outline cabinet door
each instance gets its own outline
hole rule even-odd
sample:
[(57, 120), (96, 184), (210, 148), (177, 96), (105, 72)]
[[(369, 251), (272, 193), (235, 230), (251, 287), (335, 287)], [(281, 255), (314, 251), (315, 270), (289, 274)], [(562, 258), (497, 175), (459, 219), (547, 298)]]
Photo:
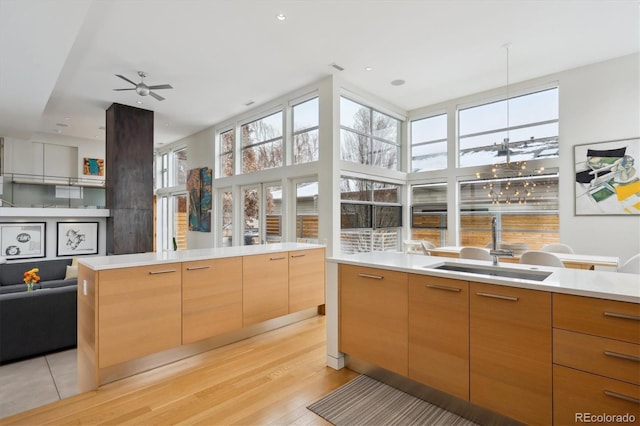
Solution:
[(288, 314), (289, 310), (288, 293), (288, 252), (256, 255), (243, 257), (243, 325), (246, 326)]
[(409, 279), (409, 306), (408, 365), (410, 378), (465, 400), (469, 400), (469, 302), (468, 285), (466, 281), (410, 274)]
[(406, 273), (341, 264), (339, 270), (339, 350), (360, 359), (405, 376), (407, 375), (408, 303), (408, 279)]
[(183, 344), (190, 343), (242, 328), (242, 257), (227, 258), (188, 262), (182, 263), (182, 332)]
[(302, 250), (289, 252), (289, 312), (291, 313), (318, 306), (325, 303), (325, 251), (323, 247), (322, 249)]
[(525, 423), (548, 425), (552, 422), (552, 370), (551, 295), (547, 292), (511, 287), (477, 283), (470, 283), (470, 398), (471, 402)]
[(181, 276), (179, 263), (172, 263), (150, 266), (125, 268), (100, 271), (98, 285), (98, 353), (99, 367), (103, 368), (181, 345)]

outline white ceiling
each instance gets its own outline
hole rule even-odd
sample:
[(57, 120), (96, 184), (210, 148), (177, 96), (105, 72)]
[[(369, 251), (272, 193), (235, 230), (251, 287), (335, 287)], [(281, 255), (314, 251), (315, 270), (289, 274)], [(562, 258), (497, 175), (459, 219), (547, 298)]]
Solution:
[[(506, 80), (506, 43), (510, 43), (510, 82), (516, 82), (640, 51), (640, 0), (286, 0), (0, 0), (0, 136), (33, 139), (41, 132), (104, 141), (105, 110), (114, 102), (155, 111), (155, 145), (173, 142), (247, 110), (245, 103), (253, 100), (256, 106), (336, 72), (347, 82), (408, 110), (504, 85)], [(175, 89), (157, 91), (167, 100), (160, 102), (150, 97), (140, 97), (133, 91), (116, 92), (111, 89), (131, 87), (115, 73), (138, 82), (137, 70), (148, 72), (147, 85), (170, 83)], [(389, 84), (395, 78), (407, 80), (401, 87)], [(333, 62), (345, 68), (341, 73), (330, 67)], [(286, 21), (276, 20), (277, 13), (285, 13)]]

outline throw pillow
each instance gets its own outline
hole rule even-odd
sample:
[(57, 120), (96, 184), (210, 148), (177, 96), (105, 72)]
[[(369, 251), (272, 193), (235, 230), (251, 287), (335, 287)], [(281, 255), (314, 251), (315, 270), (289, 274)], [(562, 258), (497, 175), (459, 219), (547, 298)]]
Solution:
[(71, 266), (73, 267), (77, 267), (78, 265), (78, 259), (77, 257), (73, 257), (72, 260)]
[(78, 267), (76, 266), (66, 266), (66, 272), (65, 279), (77, 278), (78, 274)]

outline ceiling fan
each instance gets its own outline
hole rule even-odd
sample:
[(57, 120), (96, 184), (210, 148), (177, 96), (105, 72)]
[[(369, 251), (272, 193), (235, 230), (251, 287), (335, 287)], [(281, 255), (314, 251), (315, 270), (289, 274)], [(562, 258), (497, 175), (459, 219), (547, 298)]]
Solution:
[(115, 91), (119, 91), (134, 90), (141, 96), (145, 96), (150, 95), (159, 101), (163, 101), (165, 98), (153, 92), (152, 90), (169, 89), (173, 88), (171, 85), (167, 84), (148, 86), (144, 83), (144, 79), (148, 75), (142, 71), (138, 71), (138, 75), (142, 78), (140, 83), (136, 83), (125, 77), (121, 75), (115, 75), (118, 77), (134, 85), (136, 87), (132, 88), (118, 89), (112, 89)]

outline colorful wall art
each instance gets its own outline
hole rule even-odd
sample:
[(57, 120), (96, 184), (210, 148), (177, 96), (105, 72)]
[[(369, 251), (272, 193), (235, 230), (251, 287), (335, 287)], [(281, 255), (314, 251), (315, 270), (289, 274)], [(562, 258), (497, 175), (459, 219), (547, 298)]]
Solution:
[(189, 231), (211, 232), (212, 187), (212, 169), (204, 167), (190, 170), (188, 171), (187, 182), (187, 190), (189, 194), (189, 204), (188, 208), (189, 216)]
[(640, 179), (638, 167), (640, 163), (640, 138), (580, 145), (574, 146), (575, 180), (575, 215), (640, 215)]
[(100, 176), (104, 176), (104, 160), (102, 159), (89, 158), (85, 157), (83, 165), (83, 174), (85, 175)]

